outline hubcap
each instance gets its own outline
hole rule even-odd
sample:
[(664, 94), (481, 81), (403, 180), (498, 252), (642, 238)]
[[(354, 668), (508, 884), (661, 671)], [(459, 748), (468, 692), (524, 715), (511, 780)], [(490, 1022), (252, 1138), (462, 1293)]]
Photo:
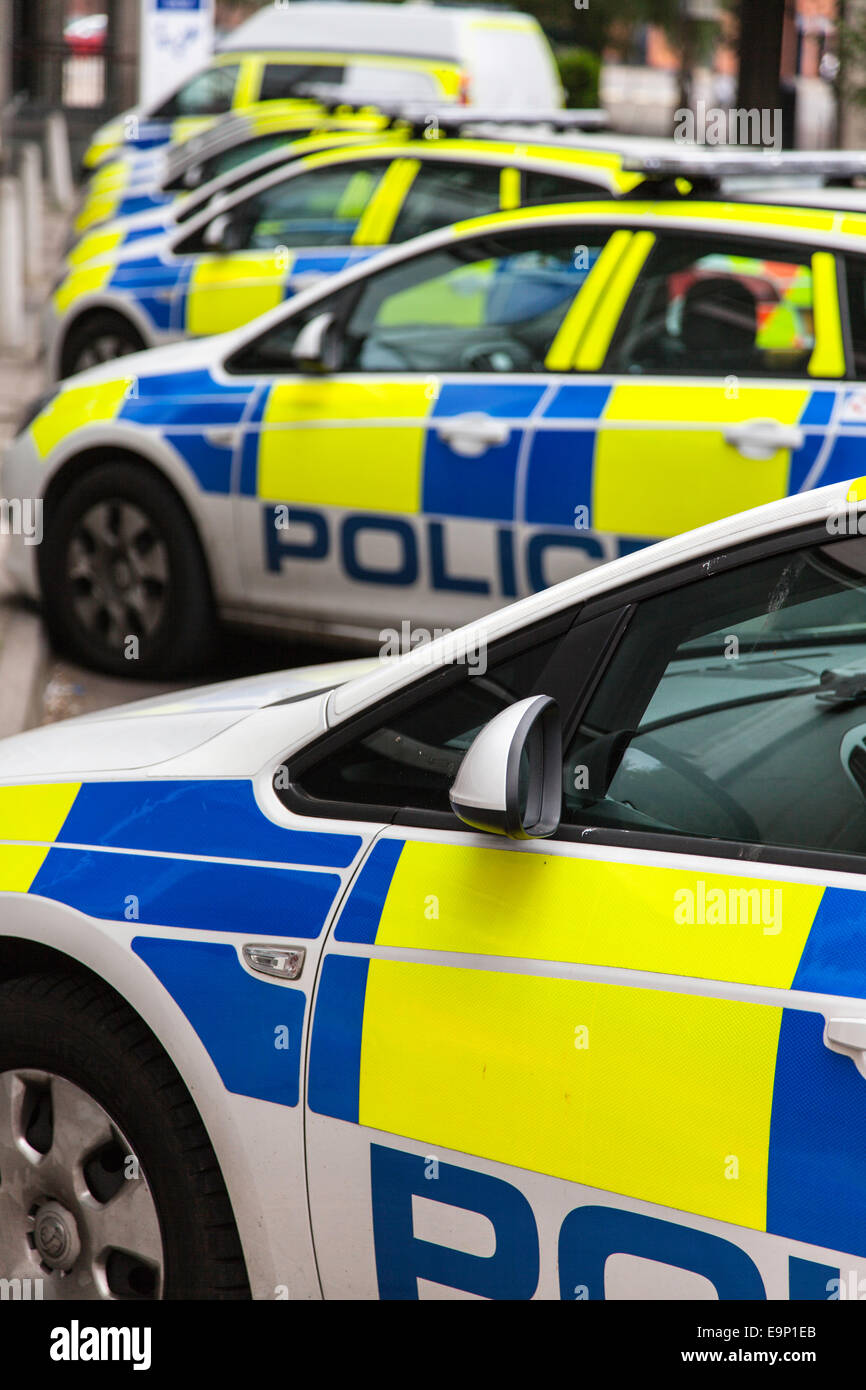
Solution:
[[(156, 1207), (145, 1176), (133, 1149), (103, 1107), (81, 1088), (54, 1073), (27, 1069), (0, 1072), (0, 1279), (20, 1281), (31, 1297), (73, 1300), (161, 1298), (164, 1275), (164, 1253)], [(41, 1280), (40, 1293), (33, 1292), (36, 1280)]]
[(69, 374), (73, 374), (91, 367), (139, 351), (138, 347), (120, 334), (106, 333), (93, 338), (76, 357)]
[(170, 570), (168, 550), (149, 517), (137, 505), (120, 499), (96, 503), (83, 514), (70, 538), (65, 568), (75, 616), (82, 629), (116, 654), (129, 636), (152, 635), (165, 616), (169, 590)]
[(34, 1246), (44, 1262), (51, 1268), (66, 1272), (73, 1267), (80, 1253), (81, 1245), (74, 1216), (58, 1202), (48, 1201), (38, 1209), (34, 1222), (33, 1233)]

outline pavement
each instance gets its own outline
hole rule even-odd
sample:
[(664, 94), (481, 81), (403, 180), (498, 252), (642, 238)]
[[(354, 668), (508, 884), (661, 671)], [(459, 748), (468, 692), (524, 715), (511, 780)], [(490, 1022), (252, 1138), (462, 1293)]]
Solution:
[[(38, 615), (34, 610), (17, 601), (10, 591), (3, 567), (3, 552), (9, 538), (0, 533), (0, 738), (15, 733), (40, 722), (41, 689), (50, 653)], [(55, 277), (67, 231), (67, 216), (46, 207), (44, 233), (45, 239), (41, 276), (26, 287), (27, 313), (27, 339), (23, 348), (16, 351), (0, 350), (0, 451), (14, 435), (17, 424), (28, 402), (45, 390), (45, 373), (39, 334), (41, 311)]]
[[(0, 533), (0, 738), (34, 727), (189, 686), (265, 671), (328, 660), (339, 653), (306, 644), (226, 634), (213, 665), (196, 679), (173, 683), (110, 677), (81, 667), (51, 650), (36, 606), (23, 601), (12, 592), (4, 573), (3, 555), (8, 538)], [(23, 350), (13, 353), (0, 351), (0, 452), (7, 445), (28, 402), (45, 390), (45, 369), (41, 354), (39, 326), (42, 308), (56, 277), (68, 229), (68, 216), (47, 207), (45, 215), (45, 249), (40, 279), (27, 286), (28, 340)]]

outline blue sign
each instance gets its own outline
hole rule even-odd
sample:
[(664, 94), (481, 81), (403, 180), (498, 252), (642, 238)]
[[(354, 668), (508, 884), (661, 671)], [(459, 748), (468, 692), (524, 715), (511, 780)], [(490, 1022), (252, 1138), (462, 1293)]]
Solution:
[(207, 0), (154, 0), (154, 8), (158, 11), (179, 11), (184, 12), (199, 11), (207, 7)]

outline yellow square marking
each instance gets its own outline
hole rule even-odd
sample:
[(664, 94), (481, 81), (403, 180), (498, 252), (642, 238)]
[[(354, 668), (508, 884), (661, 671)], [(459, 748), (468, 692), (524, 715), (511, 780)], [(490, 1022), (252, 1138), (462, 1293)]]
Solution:
[[(759, 418), (774, 418), (787, 425), (798, 422), (809, 396), (809, 390), (739, 386), (737, 398), (728, 399), (721, 379), (717, 385), (694, 385), (689, 382), (615, 385), (597, 433), (593, 475), (592, 523), (596, 529), (661, 539), (788, 495), (791, 451), (779, 449), (769, 460), (749, 460), (723, 440), (724, 425)], [(606, 428), (619, 422), (634, 422), (636, 429)], [(682, 429), (679, 425), (706, 422), (706, 429)]]
[(98, 291), (105, 287), (112, 275), (115, 265), (113, 261), (96, 265), (88, 264), (84, 267), (72, 270), (66, 277), (54, 295), (53, 304), (58, 314), (63, 315), (77, 299)]
[[(785, 988), (791, 986), (822, 895), (822, 887), (698, 871), (511, 851), (409, 841), (403, 848), (388, 892), (375, 944), (507, 957), (523, 957), (653, 971), (666, 974)], [(685, 926), (678, 921), (682, 889), (691, 893), (691, 902), (725, 903), (725, 924), (715, 922), (716, 913), (698, 910), (692, 915), (714, 919)], [(436, 895), (438, 917), (428, 919), (429, 894)], [(721, 888), (725, 898), (709, 896)]]
[[(414, 513), (420, 510), (425, 431), (424, 422), (431, 406), (425, 383), (326, 381), (304, 379), (273, 386), (263, 416), (258, 468), (258, 496), (269, 500)], [(284, 423), (296, 426), (290, 429), (274, 428)], [(394, 420), (394, 425), (373, 423)]]
[(370, 961), (364, 1012), (359, 1091), (359, 1123), (378, 1130), (756, 1229), (765, 1230), (768, 1150), (775, 1061), (782, 1010), (760, 1004), (589, 982), (378, 959)]
[(194, 267), (188, 285), (186, 312), (187, 331), (193, 336), (204, 336), (224, 332), (244, 324), (282, 303), (284, 296), (284, 284), (294, 260), (293, 256), (278, 258), (275, 249), (257, 253), (217, 256), (200, 260)]
[(36, 419), (31, 427), (33, 441), (40, 458), (45, 458), (68, 433), (92, 423), (116, 419), (130, 388), (130, 378), (122, 378), (98, 384), (68, 388), (62, 391)]
[(0, 891), (28, 892), (48, 853), (51, 842), (56, 840), (80, 788), (81, 783), (64, 783), (0, 787), (0, 842), (11, 840), (31, 840), (47, 842), (41, 845), (13, 845), (0, 843)]

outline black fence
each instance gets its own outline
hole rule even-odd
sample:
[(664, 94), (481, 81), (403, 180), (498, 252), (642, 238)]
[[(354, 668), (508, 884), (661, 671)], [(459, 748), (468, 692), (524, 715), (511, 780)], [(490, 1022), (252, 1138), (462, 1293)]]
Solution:
[(10, 129), (9, 117), (4, 122), (4, 134), (28, 134), (28, 127), (42, 120), (48, 111), (62, 110), (67, 118), (74, 152), (81, 153), (95, 127), (115, 113), (136, 103), (137, 95), (138, 60), (136, 48), (138, 7), (134, 0), (103, 0), (99, 10), (107, 16), (107, 24), (101, 30), (98, 24), (85, 35), (68, 26), (71, 19), (82, 18), (79, 8), (73, 10), (66, 0), (13, 0), (11, 71), (12, 104), (14, 127)]

